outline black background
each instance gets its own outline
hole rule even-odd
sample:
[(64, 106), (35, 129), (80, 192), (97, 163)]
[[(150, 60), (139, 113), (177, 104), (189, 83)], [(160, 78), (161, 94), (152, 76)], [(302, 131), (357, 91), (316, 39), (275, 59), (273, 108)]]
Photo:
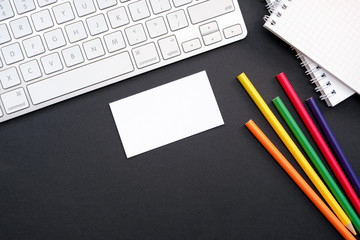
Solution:
[[(244, 126), (250, 118), (255, 121), (296, 168), (305, 176), (235, 77), (244, 71), (282, 123), (284, 123), (270, 101), (277, 96), (281, 97), (308, 137), (307, 132), (275, 77), (279, 73), (284, 71), (301, 99), (318, 96), (291, 49), (284, 43), (262, 27), (265, 2), (260, 0), (238, 0), (249, 32), (244, 40), (200, 55), (55, 105), (1, 124), (0, 133), (0, 239), (214, 239), (341, 239), (340, 235), (306, 197)], [(108, 103), (201, 71), (206, 70), (223, 116), (225, 125), (151, 151), (127, 160), (109, 108)], [(360, 110), (360, 96), (354, 96), (333, 108), (328, 108), (324, 102), (318, 102), (323, 113), (358, 176), (360, 176)]]

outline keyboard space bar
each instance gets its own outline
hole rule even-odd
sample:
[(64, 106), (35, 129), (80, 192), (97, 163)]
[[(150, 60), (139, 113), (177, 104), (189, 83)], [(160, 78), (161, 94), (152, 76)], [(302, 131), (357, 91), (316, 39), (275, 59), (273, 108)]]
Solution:
[(28, 86), (28, 90), (32, 101), (35, 105), (67, 94), (90, 86), (107, 80), (127, 73), (133, 71), (134, 69), (128, 52), (124, 52), (117, 55), (95, 62), (89, 64), (60, 74), (29, 85)]

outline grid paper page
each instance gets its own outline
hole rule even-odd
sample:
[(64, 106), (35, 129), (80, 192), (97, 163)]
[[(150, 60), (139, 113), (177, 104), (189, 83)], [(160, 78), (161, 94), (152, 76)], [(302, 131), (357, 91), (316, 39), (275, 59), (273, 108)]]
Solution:
[(360, 73), (360, 68), (358, 62), (360, 58), (360, 46), (359, 42), (360, 36), (360, 14), (360, 1), (351, 0), (346, 2), (337, 0), (296, 0), (288, 1), (283, 1), (288, 7), (284, 10), (280, 6), (276, 9), (281, 12), (281, 17), (276, 16), (276, 12), (270, 16), (276, 22), (272, 26), (271, 21), (267, 21), (264, 26), (275, 34), (322, 66), (358, 93), (360, 93), (360, 83), (359, 79)]

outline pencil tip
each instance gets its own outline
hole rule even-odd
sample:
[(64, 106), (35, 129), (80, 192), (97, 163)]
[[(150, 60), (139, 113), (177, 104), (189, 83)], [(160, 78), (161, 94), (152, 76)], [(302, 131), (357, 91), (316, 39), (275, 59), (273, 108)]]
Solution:
[(351, 222), (345, 226), (354, 234), (352, 235), (357, 235), (356, 231), (355, 231), (354, 227)]

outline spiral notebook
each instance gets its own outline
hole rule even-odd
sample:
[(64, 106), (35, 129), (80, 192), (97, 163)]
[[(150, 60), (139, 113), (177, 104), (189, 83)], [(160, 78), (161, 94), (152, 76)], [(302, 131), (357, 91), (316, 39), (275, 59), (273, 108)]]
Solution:
[(306, 73), (311, 76), (311, 81), (317, 85), (315, 89), (321, 93), (321, 99), (325, 99), (329, 106), (333, 106), (349, 97), (355, 92), (353, 89), (359, 91), (360, 82), (356, 78), (360, 73), (355, 61), (360, 55), (360, 49), (356, 41), (360, 35), (358, 24), (359, 18), (357, 14), (360, 9), (360, 2), (354, 2), (345, 4), (335, 0), (319, 0), (315, 1), (307, 0), (267, 0), (269, 10), (272, 14), (266, 17), (266, 22), (264, 26), (296, 49), (302, 61), (302, 65), (307, 68)]
[[(311, 77), (310, 82), (316, 85), (315, 90), (320, 93), (320, 99), (325, 101), (329, 107), (332, 107), (343, 101), (354, 94), (356, 92), (350, 88), (325, 69), (315, 62), (303, 54), (299, 51), (295, 49), (297, 53), (296, 56), (301, 59), (301, 66), (306, 68), (305, 73)], [(266, 7), (269, 11), (271, 13), (275, 12), (277, 7), (282, 4), (282, 0), (266, 0)]]

